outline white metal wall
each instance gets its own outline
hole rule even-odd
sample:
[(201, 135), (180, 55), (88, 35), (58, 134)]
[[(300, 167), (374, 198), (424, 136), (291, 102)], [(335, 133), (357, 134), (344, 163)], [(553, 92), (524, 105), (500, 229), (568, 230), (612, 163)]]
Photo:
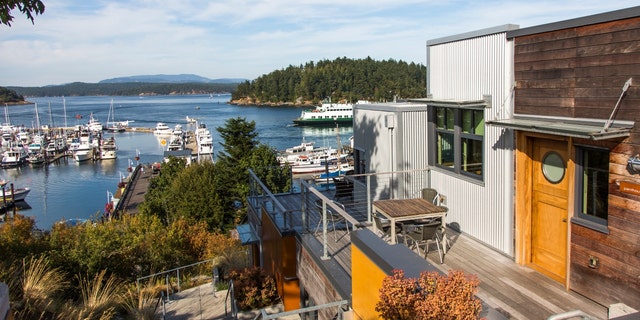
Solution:
[[(452, 175), (446, 171), (434, 169), (432, 173), (432, 186), (448, 197), (446, 205), (450, 209), (446, 220), (450, 224), (454, 224), (463, 232), (468, 234), (510, 256), (514, 255), (514, 216), (513, 199), (514, 163), (513, 144), (513, 131), (491, 126), (485, 126), (484, 148), (485, 156), (485, 175), (482, 183)], [(513, 45), (506, 39), (505, 32), (429, 46), (428, 51), (429, 92), (434, 100), (482, 100), (484, 95), (491, 95), (492, 107), (485, 110), (485, 121), (509, 117), (513, 109), (512, 93)]]

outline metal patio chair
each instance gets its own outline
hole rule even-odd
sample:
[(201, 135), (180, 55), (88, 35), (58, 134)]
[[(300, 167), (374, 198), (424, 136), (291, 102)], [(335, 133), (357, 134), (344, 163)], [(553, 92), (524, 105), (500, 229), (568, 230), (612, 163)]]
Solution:
[(418, 249), (418, 253), (420, 254), (420, 247), (424, 245), (424, 257), (426, 258), (429, 251), (429, 245), (435, 243), (439, 252), (440, 263), (443, 263), (443, 253), (441, 249), (440, 236), (437, 234), (442, 231), (441, 222), (435, 221), (427, 224), (415, 225), (403, 225), (402, 232), (405, 244), (411, 248), (414, 246)]

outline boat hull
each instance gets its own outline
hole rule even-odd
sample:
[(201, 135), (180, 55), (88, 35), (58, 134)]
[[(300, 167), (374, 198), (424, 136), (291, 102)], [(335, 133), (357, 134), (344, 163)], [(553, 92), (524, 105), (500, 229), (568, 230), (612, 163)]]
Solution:
[(19, 201), (24, 201), (27, 195), (28, 195), (30, 191), (31, 190), (27, 187), (23, 188), (20, 188), (14, 189), (14, 193), (13, 195), (10, 189), (5, 189), (5, 191), (4, 195), (6, 199), (11, 199), (16, 202)]
[(338, 124), (342, 126), (353, 126), (353, 118), (325, 119), (302, 119), (298, 118), (293, 120), (294, 124), (298, 126), (334, 126)]

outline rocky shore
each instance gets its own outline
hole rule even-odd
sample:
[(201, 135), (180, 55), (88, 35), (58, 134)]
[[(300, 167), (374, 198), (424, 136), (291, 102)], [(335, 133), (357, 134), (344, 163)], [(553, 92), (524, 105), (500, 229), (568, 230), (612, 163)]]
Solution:
[(310, 101), (301, 101), (300, 99), (294, 102), (285, 102), (281, 101), (275, 102), (267, 101), (263, 101), (249, 97), (242, 97), (242, 98), (230, 100), (229, 104), (241, 106), (257, 106), (278, 107), (282, 106), (297, 107), (312, 107), (315, 105)]

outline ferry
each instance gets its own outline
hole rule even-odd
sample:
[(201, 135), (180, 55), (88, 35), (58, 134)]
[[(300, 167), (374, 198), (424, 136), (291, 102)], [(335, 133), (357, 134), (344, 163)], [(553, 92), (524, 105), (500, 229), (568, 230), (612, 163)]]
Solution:
[[(353, 108), (354, 104), (350, 103), (332, 103), (328, 100), (323, 102), (320, 106), (316, 106), (314, 109), (302, 111), (300, 117), (293, 120), (295, 125), (320, 126), (334, 125), (338, 124), (343, 125), (353, 125)], [(355, 104), (368, 104), (369, 102), (364, 100), (360, 100)]]

